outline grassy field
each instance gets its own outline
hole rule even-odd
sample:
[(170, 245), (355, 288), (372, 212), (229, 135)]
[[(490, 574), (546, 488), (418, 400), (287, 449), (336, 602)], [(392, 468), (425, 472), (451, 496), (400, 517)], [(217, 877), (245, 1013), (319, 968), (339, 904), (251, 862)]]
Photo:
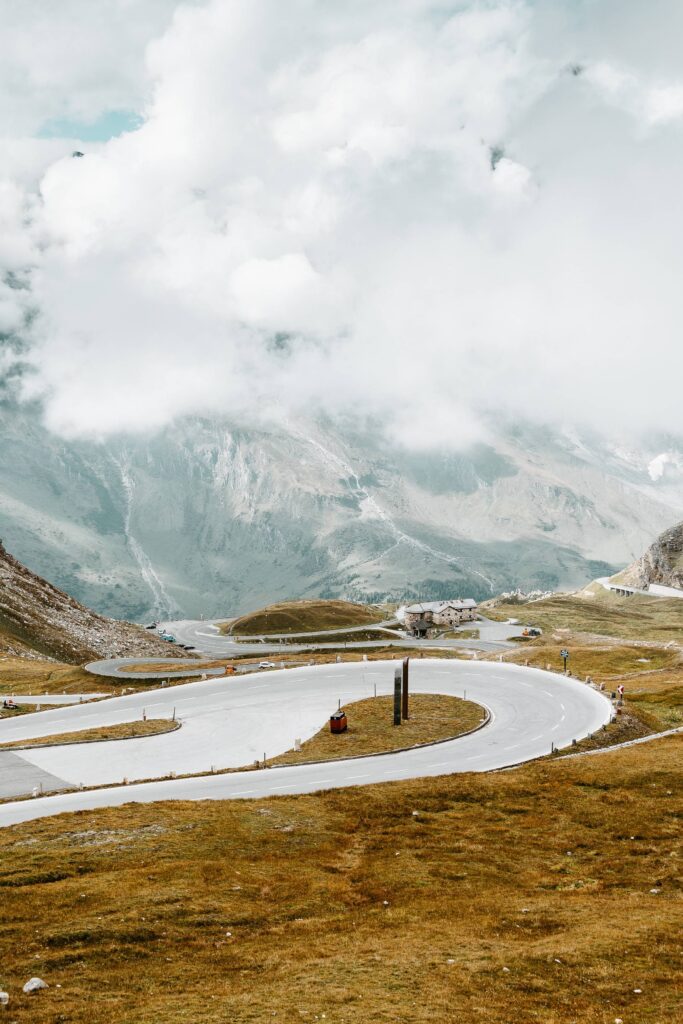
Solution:
[(80, 668), (51, 661), (10, 657), (0, 659), (0, 696), (12, 694), (38, 695), (45, 693), (72, 693), (87, 692), (120, 693), (123, 683), (102, 677), (96, 677)]
[(300, 752), (291, 751), (270, 760), (268, 764), (290, 764), (310, 760), (330, 760), (390, 750), (454, 737), (475, 728), (485, 720), (485, 713), (479, 705), (455, 697), (433, 694), (413, 694), (410, 698), (410, 718), (397, 727), (393, 725), (393, 696), (372, 697), (346, 706), (349, 725), (347, 731), (341, 734), (331, 734), (328, 723), (313, 737), (302, 745)]
[(63, 733), (8, 743), (0, 743), (0, 749), (7, 749), (19, 747), (54, 745), (62, 745), (70, 743), (144, 737), (173, 731), (179, 727), (178, 723), (169, 719), (149, 719), (145, 721), (139, 720), (134, 722), (117, 724), (67, 733)]
[(526, 662), (535, 667), (544, 668), (549, 664), (556, 670), (561, 669), (563, 664), (560, 652), (565, 647), (569, 652), (568, 666), (572, 674), (582, 677), (589, 675), (598, 682), (610, 680), (623, 675), (640, 675), (644, 673), (679, 667), (683, 677), (683, 657), (677, 649), (670, 649), (654, 646), (645, 647), (628, 644), (618, 644), (606, 646), (573, 642), (549, 643), (537, 640), (534, 644), (528, 644), (518, 651), (505, 655), (505, 661)]
[(601, 586), (594, 586), (581, 595), (555, 595), (546, 599), (525, 604), (513, 603), (502, 603), (483, 609), (486, 616), (502, 621), (512, 617), (541, 628), (545, 631), (562, 629), (617, 638), (646, 640), (658, 642), (673, 640), (679, 643), (683, 642), (683, 600), (654, 598), (639, 596), (625, 598), (604, 590)]
[(447, 630), (439, 634), (439, 638), (446, 639), (463, 639), (478, 640), (480, 637), (480, 629), (458, 629), (456, 630)]
[(240, 635), (283, 634), (298, 632), (308, 632), (374, 624), (387, 618), (386, 612), (378, 607), (342, 601), (320, 600), (303, 600), (274, 604), (239, 618), (221, 628), (222, 633)]
[[(256, 802), (138, 805), (49, 819), (0, 831), (3, 954), (0, 981), (11, 997), (9, 1019), (20, 1024), (111, 1024), (159, 1024), (326, 1020), (330, 1024), (512, 1024), (663, 1024), (679, 1020), (681, 988), (680, 938), (682, 923), (680, 770), (683, 736), (675, 738), (586, 759), (547, 761), (488, 776), (465, 775)], [(51, 986), (35, 996), (23, 996), (20, 985), (36, 974)]]
[(140, 663), (130, 665), (126, 665), (125, 671), (133, 673), (162, 672), (200, 672), (204, 669), (218, 667), (226, 667), (228, 663), (224, 660), (203, 659), (198, 659), (199, 664), (178, 659), (171, 659), (164, 663), (153, 663), (141, 661)]

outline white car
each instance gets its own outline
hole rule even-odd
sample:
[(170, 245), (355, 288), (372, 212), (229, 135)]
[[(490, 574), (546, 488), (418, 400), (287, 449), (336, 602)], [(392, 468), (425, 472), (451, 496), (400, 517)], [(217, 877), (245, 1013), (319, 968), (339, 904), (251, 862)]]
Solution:
[(275, 664), (269, 661), (263, 661), (259, 663), (259, 668), (275, 668)]

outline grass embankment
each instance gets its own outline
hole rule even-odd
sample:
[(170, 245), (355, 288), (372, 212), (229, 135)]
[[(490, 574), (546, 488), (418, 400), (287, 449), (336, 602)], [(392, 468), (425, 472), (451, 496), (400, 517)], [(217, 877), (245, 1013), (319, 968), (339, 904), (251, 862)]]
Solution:
[(0, 696), (13, 694), (38, 695), (45, 693), (78, 693), (83, 692), (120, 693), (122, 683), (103, 677), (98, 677), (86, 672), (81, 668), (46, 660), (15, 658), (0, 658)]
[(4, 708), (0, 703), (0, 720), (5, 719), (11, 719), (15, 717), (33, 713), (39, 711), (52, 710), (60, 706), (40, 703), (39, 705), (30, 704), (16, 704), (11, 708)]
[[(311, 644), (328, 644), (333, 643), (341, 645), (348, 643), (357, 643), (371, 641), (391, 640), (392, 635), (383, 629), (368, 629), (331, 634), (326, 633), (316, 633), (307, 635), (305, 639), (294, 636), (277, 641), (283, 644), (298, 644), (302, 643)], [(393, 638), (400, 639), (398, 636)]]
[(125, 666), (125, 673), (151, 673), (180, 672), (197, 674), (202, 672), (206, 669), (219, 667), (224, 668), (228, 666), (225, 660), (209, 660), (197, 659), (196, 663), (184, 661), (179, 659), (157, 664), (144, 662)]
[[(470, 657), (457, 649), (431, 650), (424, 650), (387, 645), (386, 647), (380, 647), (363, 650), (346, 649), (342, 647), (309, 652), (289, 653), (266, 656), (268, 660), (278, 667), (282, 664), (286, 666), (316, 664), (334, 664), (338, 658), (340, 662), (359, 662), (367, 655), (367, 661), (388, 660), (401, 660), (408, 657), (414, 660), (426, 657), (457, 658)], [(230, 660), (241, 665), (250, 664), (259, 664), (260, 659), (255, 659), (252, 655)]]
[(606, 691), (615, 692), (618, 685), (623, 684), (625, 688), (625, 701), (616, 721), (590, 739), (583, 740), (573, 750), (582, 751), (611, 745), (675, 727), (683, 724), (683, 657), (678, 649), (659, 647), (655, 645), (639, 646), (631, 644), (590, 644), (573, 642), (571, 638), (560, 644), (549, 644), (543, 639), (536, 640), (522, 649), (506, 654), (504, 660), (544, 668), (549, 665), (557, 671), (562, 665), (560, 650), (564, 645), (570, 652), (569, 665), (571, 673), (581, 678), (590, 676), (596, 684), (604, 684)]
[(681, 643), (683, 635), (683, 600), (654, 598), (641, 596), (621, 597), (597, 585), (578, 594), (558, 595), (538, 601), (523, 603), (501, 603), (485, 607), (484, 614), (501, 622), (513, 617), (548, 631), (566, 629), (572, 631), (631, 640), (635, 638), (646, 641), (665, 642), (672, 640)]
[(393, 696), (372, 697), (345, 706), (349, 723), (347, 731), (341, 734), (331, 734), (328, 722), (314, 737), (302, 744), (300, 752), (291, 751), (269, 760), (267, 764), (292, 764), (313, 760), (332, 760), (393, 750), (400, 748), (452, 738), (477, 727), (486, 719), (485, 710), (475, 703), (454, 697), (432, 694), (413, 694), (410, 698), (410, 717), (399, 726), (393, 726)]
[[(595, 758), (546, 762), (488, 776), (464, 775), (269, 800), (139, 805), (47, 819), (0, 831), (4, 945), (0, 981), (10, 995), (10, 1018), (20, 1024), (48, 1022), (158, 1024), (323, 1020), (333, 1024), (431, 1024), (455, 1020), (476, 1024), (613, 1024), (660, 1024), (677, 1020), (680, 995), (681, 876), (680, 772), (683, 738), (676, 737)], [(21, 994), (22, 983), (37, 974), (51, 986), (33, 997)]]
[(537, 641), (512, 654), (505, 653), (505, 661), (526, 662), (535, 667), (544, 668), (549, 664), (557, 671), (564, 664), (559, 652), (565, 647), (569, 652), (568, 667), (572, 674), (582, 677), (589, 675), (598, 682), (607, 681), (625, 674), (639, 676), (643, 673), (679, 667), (683, 678), (683, 660), (679, 651), (655, 646), (645, 647), (629, 644), (603, 646), (572, 642), (550, 643)]
[(82, 730), (68, 733), (62, 733), (7, 743), (0, 743), (0, 749), (7, 749), (21, 747), (46, 746), (55, 746), (85, 742), (144, 737), (166, 733), (179, 728), (179, 723), (168, 719), (151, 719), (144, 721), (138, 721)]
[(386, 612), (379, 607), (343, 601), (321, 600), (303, 600), (274, 604), (243, 616), (221, 626), (221, 633), (250, 636), (264, 634), (285, 634), (297, 632), (308, 632), (374, 624), (387, 618)]

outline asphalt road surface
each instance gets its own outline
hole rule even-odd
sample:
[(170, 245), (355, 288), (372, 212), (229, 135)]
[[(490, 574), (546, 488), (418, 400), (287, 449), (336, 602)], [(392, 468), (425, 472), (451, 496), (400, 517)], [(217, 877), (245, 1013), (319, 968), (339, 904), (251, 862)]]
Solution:
[[(337, 707), (372, 695), (392, 693), (395, 661), (332, 664), (215, 679), (151, 691), (0, 722), (0, 743), (138, 719), (144, 710), (149, 718), (172, 717), (174, 707), (183, 728), (163, 735), (117, 741), (23, 750), (19, 756), (47, 776), (61, 780), (65, 786), (98, 786), (136, 780), (241, 766), (292, 748), (295, 737), (304, 740), (314, 734)], [(460, 772), (493, 770), (536, 758), (550, 751), (551, 743), (560, 748), (597, 730), (611, 718), (611, 702), (590, 686), (560, 675), (509, 664), (428, 659), (411, 661), (411, 691), (462, 695), (487, 707), (491, 722), (475, 733), (437, 745), (367, 758), (186, 779), (173, 779), (87, 792), (78, 792), (0, 805), (0, 826), (71, 810), (170, 799), (224, 799), (310, 792), (337, 787)]]
[(174, 661), (174, 653), (171, 649), (167, 658), (132, 657), (102, 660), (85, 665), (84, 669), (92, 674), (104, 677), (126, 680), (133, 680), (139, 682), (150, 679), (162, 679), (183, 678), (199, 676), (220, 676), (225, 674), (225, 667), (204, 667), (204, 663), (200, 660), (196, 662), (188, 659), (177, 659), (178, 669), (158, 671), (152, 670), (143, 672), (135, 671), (128, 671), (126, 667), (145, 665), (168, 665)]
[[(217, 657), (232, 658), (239, 655), (268, 656), (286, 653), (300, 653), (313, 650), (340, 649), (369, 649), (388, 646), (414, 648), (418, 647), (425, 650), (464, 649), (493, 653), (511, 649), (514, 645), (507, 641), (509, 637), (521, 634), (524, 626), (481, 620), (466, 624), (465, 628), (478, 630), (480, 635), (478, 640), (464, 638), (421, 640), (412, 637), (403, 639), (391, 633), (379, 634), (380, 639), (369, 641), (324, 642), (292, 643), (274, 642), (273, 637), (264, 639), (252, 638), (240, 641), (220, 633), (219, 625), (223, 620), (208, 621), (184, 620), (164, 623), (163, 628), (174, 636), (180, 644), (193, 646), (201, 654)], [(307, 635), (317, 637), (322, 634), (316, 633)], [(307, 634), (296, 634), (302, 638)]]

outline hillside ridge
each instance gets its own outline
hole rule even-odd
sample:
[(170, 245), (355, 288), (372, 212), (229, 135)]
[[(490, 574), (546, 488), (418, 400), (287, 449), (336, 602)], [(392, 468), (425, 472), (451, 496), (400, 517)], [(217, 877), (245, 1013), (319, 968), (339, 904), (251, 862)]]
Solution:
[[(22, 657), (41, 656), (76, 664), (97, 658), (130, 655), (161, 656), (170, 654), (168, 644), (137, 625), (104, 617), (86, 607), (69, 595), (33, 572), (8, 552), (0, 539), (0, 652)], [(185, 652), (178, 650), (173, 655), (184, 656)]]
[(670, 528), (664, 531), (645, 552), (642, 556), (617, 575), (619, 582), (645, 590), (650, 584), (683, 589), (683, 521)]

